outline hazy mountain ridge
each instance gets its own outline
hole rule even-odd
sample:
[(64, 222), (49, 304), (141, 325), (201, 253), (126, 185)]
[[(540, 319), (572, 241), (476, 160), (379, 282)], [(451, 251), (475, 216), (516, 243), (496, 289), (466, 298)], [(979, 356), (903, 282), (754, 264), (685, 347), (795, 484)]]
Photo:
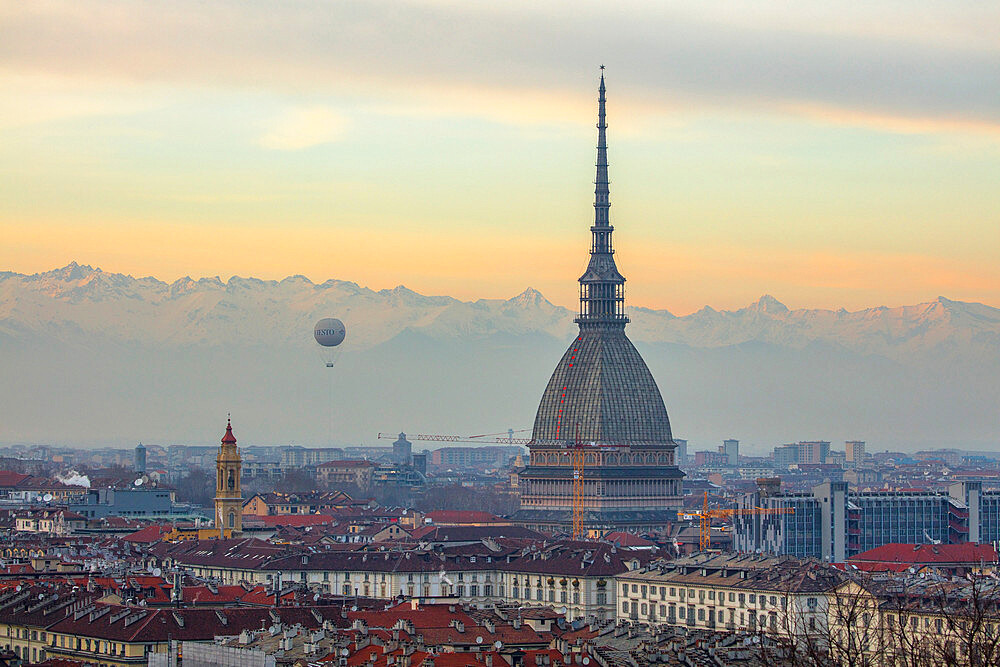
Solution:
[[(36, 275), (0, 273), (0, 332), (54, 336), (96, 335), (123, 341), (165, 344), (216, 343), (238, 337), (244, 344), (267, 344), (300, 340), (316, 319), (333, 313), (346, 321), (352, 346), (371, 347), (392, 338), (407, 327), (437, 337), (486, 336), (497, 334), (543, 333), (562, 339), (573, 335), (572, 311), (549, 302), (542, 294), (530, 288), (514, 298), (465, 301), (446, 296), (425, 296), (404, 287), (376, 291), (348, 281), (330, 280), (317, 284), (300, 275), (277, 280), (234, 277), (223, 283), (218, 277), (194, 280), (186, 276), (170, 284), (150, 277), (137, 278), (74, 264)], [(1000, 310), (983, 304), (954, 301), (944, 298), (912, 306), (871, 308), (859, 311), (812, 309), (791, 310), (767, 294), (745, 308), (723, 312), (707, 307), (680, 318), (665, 310), (630, 308), (632, 340), (651, 343), (676, 343), (697, 347), (722, 347), (757, 341), (798, 348), (820, 341), (861, 353), (899, 358), (936, 349), (977, 355), (1000, 350)]]
[[(445, 296), (423, 296), (404, 287), (376, 291), (348, 281), (330, 280), (317, 284), (299, 275), (280, 280), (185, 278), (169, 283), (152, 278), (135, 278), (74, 265), (32, 276), (0, 272), (0, 442), (154, 443), (218, 441), (221, 419), (230, 410), (239, 419), (241, 443), (372, 443), (376, 431), (478, 433), (530, 427), (545, 383), (575, 330), (572, 311), (553, 304), (532, 288), (510, 299), (461, 300)], [(945, 444), (1000, 448), (1000, 410), (1000, 308), (941, 299), (912, 306), (846, 311), (787, 308), (768, 295), (741, 309), (721, 312), (708, 307), (681, 318), (662, 310), (631, 308), (628, 330), (657, 380), (677, 435), (701, 444), (732, 436), (767, 447), (796, 439), (866, 439), (872, 444), (912, 448)], [(330, 315), (340, 316), (349, 327), (345, 350), (333, 373), (322, 366), (310, 332), (316, 319)]]

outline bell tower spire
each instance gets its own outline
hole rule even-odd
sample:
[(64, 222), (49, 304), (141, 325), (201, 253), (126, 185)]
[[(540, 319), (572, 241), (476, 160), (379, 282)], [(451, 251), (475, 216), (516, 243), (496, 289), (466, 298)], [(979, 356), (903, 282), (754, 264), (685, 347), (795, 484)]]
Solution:
[(595, 212), (594, 223), (591, 228), (592, 236), (591, 255), (586, 272), (580, 279), (580, 312), (576, 321), (582, 329), (594, 327), (623, 329), (628, 320), (624, 310), (624, 278), (617, 269), (613, 256), (612, 235), (614, 229), (610, 222), (610, 206), (607, 150), (606, 91), (602, 64), (598, 100), (598, 138), (594, 206)]
[(217, 474), (215, 503), (215, 526), (219, 532), (219, 538), (240, 536), (242, 528), (241, 458), (235, 437), (232, 430), (231, 420), (227, 419), (226, 431), (222, 439), (217, 457)]

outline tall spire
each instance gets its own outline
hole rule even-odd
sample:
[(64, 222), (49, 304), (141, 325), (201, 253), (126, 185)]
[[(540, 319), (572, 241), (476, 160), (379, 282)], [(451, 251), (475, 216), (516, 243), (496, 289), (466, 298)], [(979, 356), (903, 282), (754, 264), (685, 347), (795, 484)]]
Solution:
[(593, 326), (623, 328), (628, 319), (624, 312), (624, 277), (619, 273), (613, 257), (612, 234), (614, 230), (609, 217), (610, 208), (607, 152), (606, 93), (603, 64), (601, 72), (598, 101), (598, 136), (594, 207), (595, 211), (594, 224), (591, 228), (592, 236), (591, 256), (586, 272), (580, 279), (580, 313), (576, 321), (582, 328)]
[[(605, 66), (601, 65), (601, 75), (599, 89), (598, 112), (598, 137), (595, 188), (595, 227), (609, 227), (609, 211), (610, 207), (607, 151), (606, 94), (605, 81), (603, 71)], [(610, 233), (606, 236), (602, 236), (601, 241), (607, 241), (607, 250), (610, 250)]]

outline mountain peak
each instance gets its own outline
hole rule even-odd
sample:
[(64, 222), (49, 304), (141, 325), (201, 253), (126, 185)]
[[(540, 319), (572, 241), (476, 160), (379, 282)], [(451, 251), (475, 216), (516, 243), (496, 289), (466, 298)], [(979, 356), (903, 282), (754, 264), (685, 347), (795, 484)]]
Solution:
[(520, 294), (508, 300), (509, 303), (525, 306), (552, 305), (539, 291), (529, 286)]
[(765, 294), (747, 308), (749, 309), (770, 314), (783, 314), (790, 311), (785, 305), (769, 294)]
[(101, 269), (95, 269), (89, 265), (79, 265), (76, 261), (72, 261), (64, 267), (42, 274), (35, 274), (38, 276), (49, 276), (66, 281), (70, 281), (79, 280), (90, 276), (96, 273), (101, 273)]

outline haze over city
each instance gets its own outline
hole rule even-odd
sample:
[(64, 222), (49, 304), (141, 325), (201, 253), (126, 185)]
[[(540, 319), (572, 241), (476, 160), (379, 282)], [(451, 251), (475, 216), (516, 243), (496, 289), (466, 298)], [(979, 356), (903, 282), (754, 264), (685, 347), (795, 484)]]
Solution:
[[(696, 442), (738, 435), (764, 451), (786, 439), (857, 438), (907, 450), (941, 443), (987, 450), (996, 444), (999, 280), (1000, 103), (990, 82), (1000, 78), (995, 7), (982, 3), (736, 3), (578, 4), (569, 16), (556, 3), (373, 3), (118, 3), (84, 2), (10, 3), (0, 14), (3, 32), (0, 164), (8, 187), (0, 204), (0, 269), (7, 269), (0, 306), (3, 361), (22, 381), (5, 385), (3, 442), (72, 441), (87, 444), (210, 439), (219, 413), (246, 410), (250, 436), (265, 442), (361, 442), (383, 429), (459, 432), (529, 428), (551, 359), (571, 333), (592, 210), (595, 71), (607, 65), (612, 209), (618, 266), (626, 276), (632, 336), (648, 358), (678, 431)], [(332, 395), (312, 360), (311, 321), (341, 314), (350, 331)], [(258, 297), (239, 291), (244, 278), (282, 281), (293, 275), (330, 287), (252, 282)], [(336, 434), (329, 433), (329, 396), (341, 413)], [(48, 396), (72, 399), (53, 412)]]

